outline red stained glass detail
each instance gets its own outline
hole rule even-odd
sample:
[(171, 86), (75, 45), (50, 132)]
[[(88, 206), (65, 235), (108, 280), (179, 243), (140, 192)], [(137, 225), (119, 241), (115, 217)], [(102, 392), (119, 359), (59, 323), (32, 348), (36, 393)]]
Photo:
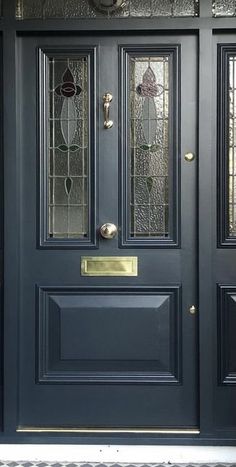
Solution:
[(72, 96), (78, 95), (82, 92), (82, 88), (78, 85), (75, 84), (75, 81), (70, 69), (68, 68), (67, 68), (63, 75), (62, 80), (63, 82), (56, 87), (55, 89), (55, 93), (60, 96), (67, 98), (74, 97)]

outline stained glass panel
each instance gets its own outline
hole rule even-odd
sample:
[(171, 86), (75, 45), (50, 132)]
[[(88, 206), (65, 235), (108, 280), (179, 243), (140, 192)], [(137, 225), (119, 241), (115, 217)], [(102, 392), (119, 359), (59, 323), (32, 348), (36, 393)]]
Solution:
[(169, 211), (169, 173), (170, 125), (169, 117), (170, 81), (169, 56), (152, 57), (130, 57), (129, 68), (130, 88), (128, 98), (130, 102), (129, 117), (130, 145), (129, 153), (130, 165), (130, 237), (153, 237), (164, 238), (169, 237), (170, 230)]
[(228, 140), (229, 152), (228, 157), (229, 163), (229, 236), (236, 236), (236, 57), (232, 55), (229, 59), (229, 124)]
[(123, 18), (130, 17), (154, 17), (167, 16), (171, 17), (190, 16), (198, 16), (199, 12), (199, 7), (198, 0), (127, 0), (123, 2), (124, 6), (114, 11), (102, 12), (96, 7), (92, 0), (16, 0), (16, 17), (19, 19), (42, 18), (94, 18), (107, 16)]
[(48, 129), (49, 133), (48, 164), (48, 186), (49, 226), (49, 238), (75, 238), (82, 239), (87, 237), (88, 233), (88, 67), (87, 56), (75, 59), (69, 58), (65, 59), (57, 58), (49, 58), (49, 70)]

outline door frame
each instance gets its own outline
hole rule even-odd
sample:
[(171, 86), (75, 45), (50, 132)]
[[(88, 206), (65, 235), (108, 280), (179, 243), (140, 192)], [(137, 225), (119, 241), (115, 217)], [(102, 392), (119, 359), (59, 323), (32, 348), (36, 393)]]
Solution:
[[(215, 206), (215, 196), (211, 181), (216, 176), (212, 162), (215, 158), (214, 134), (211, 127), (215, 125), (215, 118), (211, 111), (214, 107), (214, 96), (210, 77), (214, 76), (213, 58), (214, 50), (214, 34), (227, 31), (232, 34), (235, 24), (235, 18), (212, 18), (212, 0), (200, 0), (200, 18), (153, 18), (149, 19), (139, 18), (125, 19), (126, 32), (133, 33), (144, 32), (156, 34), (194, 34), (198, 37), (199, 73), (198, 154), (198, 179), (201, 184), (198, 201), (199, 249), (199, 258), (198, 271), (203, 271), (199, 276), (199, 344), (200, 348), (199, 361), (200, 387), (200, 435), (167, 434), (151, 435), (130, 434), (125, 436), (121, 434), (97, 435), (56, 434), (17, 433), (16, 428), (19, 423), (18, 416), (18, 314), (20, 295), (20, 279), (22, 272), (20, 268), (20, 209), (18, 196), (20, 171), (19, 156), (21, 126), (20, 121), (21, 110), (19, 106), (19, 88), (17, 74), (20, 52), (21, 36), (35, 32), (43, 34), (52, 32), (60, 34), (101, 33), (122, 32), (122, 20), (93, 19), (89, 20), (71, 19), (35, 20), (15, 21), (15, 0), (3, 0), (3, 16), (0, 22), (2, 43), (3, 95), (3, 116), (4, 172), (5, 183), (4, 190), (4, 319), (2, 314), (2, 322), (5, 338), (1, 346), (4, 357), (3, 390), (2, 404), (3, 408), (3, 429), (0, 435), (0, 443), (53, 443), (58, 442), (68, 444), (76, 443), (87, 444), (151, 444), (221, 445), (234, 445), (236, 440), (236, 430), (220, 432), (214, 428), (214, 387), (216, 383), (212, 369), (215, 365), (216, 331), (212, 333), (212, 324), (216, 322), (212, 303), (215, 290), (212, 286), (212, 234), (216, 228), (211, 215), (212, 206)], [(0, 204), (1, 215), (3, 220), (3, 208)]]

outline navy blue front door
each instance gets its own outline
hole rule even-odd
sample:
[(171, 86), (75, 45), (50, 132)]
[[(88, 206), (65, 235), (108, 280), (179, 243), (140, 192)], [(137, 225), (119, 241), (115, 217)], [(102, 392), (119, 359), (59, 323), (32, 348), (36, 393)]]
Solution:
[[(197, 157), (193, 161), (191, 154), (196, 155), (196, 39), (192, 36), (79, 36), (35, 36), (22, 37), (20, 59), (21, 125), (21, 297), (19, 314), (20, 326), (19, 431), (109, 431), (198, 432), (197, 315), (193, 313), (197, 307), (196, 188)], [(114, 224), (114, 238), (104, 238), (100, 229), (104, 223)]]

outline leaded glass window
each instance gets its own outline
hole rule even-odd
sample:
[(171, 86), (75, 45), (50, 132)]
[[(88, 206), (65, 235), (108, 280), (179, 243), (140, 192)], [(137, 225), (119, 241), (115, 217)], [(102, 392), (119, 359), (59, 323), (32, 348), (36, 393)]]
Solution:
[(229, 59), (229, 89), (228, 93), (229, 103), (228, 138), (228, 148), (229, 184), (229, 235), (235, 237), (236, 235), (236, 56), (230, 56)]
[(49, 237), (54, 238), (67, 238), (86, 239), (88, 235), (88, 130), (88, 56), (78, 58), (49, 58), (49, 87), (48, 110), (48, 213)]
[(159, 57), (130, 57), (130, 165), (130, 191), (130, 237), (169, 237), (169, 112), (169, 57), (164, 55)]
[[(112, 16), (121, 18), (134, 17), (158, 17), (162, 16), (173, 17), (191, 17), (198, 16), (198, 0), (124, 0), (121, 8), (113, 11), (110, 8), (107, 13), (96, 7), (96, 3), (91, 0), (16, 0), (16, 17), (19, 19), (42, 18), (92, 18), (108, 16)], [(105, 1), (101, 2), (106, 5), (110, 2)]]
[(235, 16), (236, 14), (236, 1), (234, 0), (213, 0), (212, 5), (212, 10), (213, 16), (218, 17)]
[(138, 48), (126, 47), (122, 48), (123, 63), (122, 74), (128, 79), (123, 81), (122, 98), (122, 131), (124, 142), (122, 149), (122, 162), (124, 169), (122, 177), (122, 194), (123, 200), (122, 223), (123, 245), (139, 245), (144, 247), (168, 245), (177, 246), (179, 241), (179, 226), (178, 222), (180, 197), (179, 186), (179, 127), (180, 123), (179, 108), (180, 97), (179, 92), (179, 46), (148, 47), (142, 46)]

